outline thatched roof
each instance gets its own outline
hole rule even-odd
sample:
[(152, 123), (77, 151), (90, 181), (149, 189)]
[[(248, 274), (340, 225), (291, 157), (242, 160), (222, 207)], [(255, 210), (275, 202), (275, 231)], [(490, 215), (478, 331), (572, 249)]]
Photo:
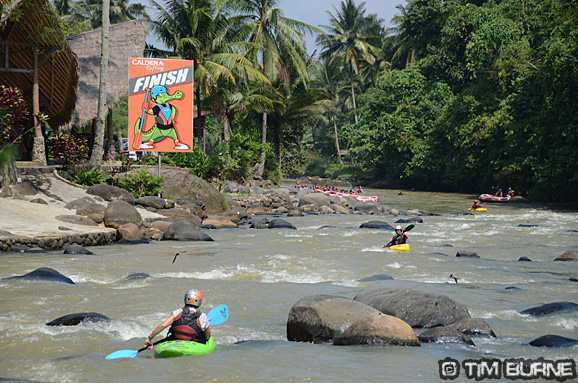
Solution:
[[(106, 103), (109, 108), (123, 95), (128, 93), (128, 58), (133, 57), (142, 57), (145, 46), (147, 22), (144, 18), (111, 25), (109, 31), (109, 63), (106, 82), (107, 94)], [(100, 74), (101, 50), (101, 28), (68, 37), (68, 43), (79, 59), (81, 67), (81, 73), (78, 86), (76, 105), (71, 122), (75, 124), (90, 120), (97, 117)]]
[(14, 0), (1, 5), (2, 15), (0, 22), (0, 83), (8, 86), (17, 87), (21, 89), (27, 102), (32, 106), (32, 95), (34, 59), (34, 49), (38, 50), (40, 108), (40, 112), (46, 114), (52, 127), (57, 127), (69, 121), (76, 103), (75, 90), (78, 84), (79, 68), (78, 59), (67, 43), (59, 26), (51, 4), (46, 0)]

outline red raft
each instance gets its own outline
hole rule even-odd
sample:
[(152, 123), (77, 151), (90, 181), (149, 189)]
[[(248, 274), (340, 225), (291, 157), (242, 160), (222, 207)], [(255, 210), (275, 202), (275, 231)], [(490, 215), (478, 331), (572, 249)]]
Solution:
[(327, 191), (319, 189), (315, 189), (312, 191), (316, 192), (323, 193), (330, 195), (334, 195), (344, 197), (349, 197), (354, 198), (361, 202), (378, 202), (379, 198), (376, 196), (366, 196), (355, 194), (342, 193), (331, 191)]
[(489, 194), (482, 194), (479, 196), (479, 200), (486, 202), (508, 202), (511, 198), (511, 196), (509, 196), (501, 197)]

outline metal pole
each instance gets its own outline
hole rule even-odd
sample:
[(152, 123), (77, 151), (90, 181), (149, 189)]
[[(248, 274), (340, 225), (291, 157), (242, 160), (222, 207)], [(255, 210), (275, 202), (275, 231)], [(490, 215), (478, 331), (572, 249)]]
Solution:
[[(158, 154), (158, 177), (161, 177), (161, 154), (162, 154), (161, 152), (157, 152)], [(161, 193), (160, 194), (159, 192), (158, 197), (161, 197)]]

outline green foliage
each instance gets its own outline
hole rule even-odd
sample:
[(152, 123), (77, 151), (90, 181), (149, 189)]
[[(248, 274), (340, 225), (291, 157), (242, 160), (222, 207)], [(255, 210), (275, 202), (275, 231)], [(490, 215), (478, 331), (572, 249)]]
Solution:
[[(175, 152), (163, 154), (161, 160), (163, 165), (189, 168), (194, 174), (200, 178), (206, 178), (209, 166), (208, 157), (203, 152), (196, 141), (194, 141), (192, 152), (182, 153), (175, 153)], [(156, 157), (151, 157), (155, 160), (156, 160)]]
[(164, 180), (164, 177), (155, 176), (145, 170), (138, 170), (132, 173), (128, 173), (125, 177), (118, 178), (118, 183), (119, 187), (124, 188), (137, 198), (162, 194), (162, 184)]
[(23, 123), (28, 116), (28, 107), (25, 101), (21, 90), (17, 88), (7, 87), (3, 85), (0, 85), (0, 143), (4, 143), (13, 142), (19, 138), (24, 132), (24, 127)]
[(59, 131), (50, 137), (47, 144), (52, 148), (51, 153), (54, 159), (66, 167), (86, 161), (88, 158), (88, 144), (86, 139), (72, 134), (66, 131)]
[(74, 176), (73, 181), (78, 184), (85, 186), (91, 186), (101, 184), (105, 184), (111, 177), (103, 171), (98, 167), (93, 167), (88, 170), (82, 170), (83, 167), (79, 167), (76, 172)]

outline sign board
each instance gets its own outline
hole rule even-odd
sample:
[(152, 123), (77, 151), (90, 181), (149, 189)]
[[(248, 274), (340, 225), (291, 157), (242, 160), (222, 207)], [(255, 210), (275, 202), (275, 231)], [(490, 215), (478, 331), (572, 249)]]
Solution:
[(129, 58), (128, 121), (128, 142), (130, 151), (173, 152), (192, 152), (193, 142), (193, 61), (149, 58)]

